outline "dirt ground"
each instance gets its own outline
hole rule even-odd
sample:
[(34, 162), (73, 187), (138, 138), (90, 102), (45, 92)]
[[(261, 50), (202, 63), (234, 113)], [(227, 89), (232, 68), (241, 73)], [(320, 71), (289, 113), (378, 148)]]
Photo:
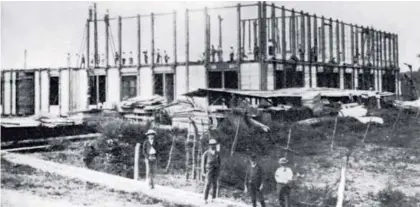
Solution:
[(1, 206), (10, 207), (41, 206), (60, 206), (67, 207), (80, 206), (103, 207), (111, 207), (120, 206), (129, 207), (140, 206), (155, 207), (172, 206), (136, 193), (128, 193), (116, 191), (92, 184), (73, 179), (69, 179), (64, 177), (39, 171), (30, 167), (12, 164), (2, 159), (1, 168)]
[[(412, 198), (420, 198), (420, 157), (420, 151), (413, 149), (385, 147), (378, 146), (378, 145), (369, 144), (364, 146), (358, 146), (351, 156), (347, 170), (345, 199), (351, 201), (352, 206), (366, 207), (381, 206), (378, 200), (374, 195), (379, 191), (390, 185), (394, 188), (402, 191), (403, 193)], [(298, 179), (301, 184), (323, 188), (327, 185), (337, 190), (341, 167), (344, 166), (347, 149), (340, 147), (335, 147), (333, 151), (328, 151), (320, 155), (307, 156), (294, 158), (297, 171), (301, 175)], [(163, 185), (195, 192), (202, 192), (203, 184), (195, 181), (185, 181), (185, 175), (178, 173), (166, 174), (162, 172), (157, 177), (157, 183)], [(36, 153), (33, 155), (41, 158), (74, 165), (78, 166), (82, 166), (80, 148), (70, 146), (69, 150), (52, 152)], [(221, 195), (244, 200), (249, 203), (249, 198), (238, 190), (222, 186), (221, 191)], [(268, 206), (277, 206), (276, 195), (273, 193), (265, 195)]]

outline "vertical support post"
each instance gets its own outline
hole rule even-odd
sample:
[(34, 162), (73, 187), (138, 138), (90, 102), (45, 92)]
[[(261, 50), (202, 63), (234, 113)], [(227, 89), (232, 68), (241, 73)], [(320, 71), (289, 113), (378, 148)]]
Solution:
[(176, 22), (177, 16), (177, 14), (175, 10), (173, 12), (173, 55), (174, 61), (173, 65), (174, 69), (173, 80), (173, 89), (174, 99), (176, 99), (177, 95), (177, 77), (177, 56), (177, 31), (176, 33), (177, 26)]
[(360, 60), (361, 56), (360, 58), (359, 43), (359, 29), (358, 25), (356, 25), (353, 27), (355, 31), (354, 30), (355, 42), (355, 54), (353, 54), (357, 57), (356, 60), (357, 60), (356, 64), (359, 64), (360, 62)]
[(39, 69), (38, 75), (39, 91), (39, 97), (38, 95), (39, 99), (39, 112), (42, 112), (42, 102), (43, 104), (42, 97), (42, 93), (43, 95), (42, 90), (43, 90), (42, 83), (42, 69)]
[(333, 21), (331, 17), (329, 20), (330, 27), (329, 28), (329, 58), (330, 60), (334, 57), (333, 53), (334, 54), (333, 48), (334, 44), (333, 29)]
[(219, 14), (218, 16), (218, 24), (219, 22), (218, 26), (219, 30), (218, 29), (219, 33), (219, 38), (218, 36), (219, 45), (218, 43), (219, 48), (222, 48), (222, 25), (221, 27), (223, 19), (222, 18)]
[(208, 72), (209, 56), (210, 56), (209, 51), (209, 30), (209, 22), (208, 9), (206, 6), (204, 9), (204, 26), (205, 24), (204, 33), (204, 47), (205, 51), (204, 52), (205, 58), (204, 58), (205, 76), (205, 87), (209, 87), (208, 83), (210, 82), (207, 80), (209, 76), (208, 77)]
[[(89, 76), (90, 72), (90, 24), (92, 13), (92, 9), (89, 9), (89, 17), (86, 24), (87, 30), (86, 28), (87, 32), (86, 55), (86, 60), (87, 82), (86, 81), (87, 85), (86, 87), (87, 89), (87, 104), (85, 109), (89, 109), (90, 97), (91, 93), (90, 92), (90, 80)], [(41, 109), (42, 111), (42, 106)]]
[[(249, 20), (247, 21), (248, 25), (248, 46), (249, 52), (251, 55), (253, 46), (251, 43), (251, 20)], [(244, 49), (245, 51), (245, 48)]]
[(350, 54), (350, 62), (352, 66), (353, 64), (352, 71), (352, 89), (356, 89), (356, 82), (355, 84), (356, 75), (354, 66), (355, 62), (355, 39), (354, 28), (353, 24), (350, 24)]
[(286, 16), (285, 12), (285, 8), (286, 7), (282, 6), (281, 11), (281, 18), (282, 26), (281, 30), (282, 34), (282, 60), (283, 75), (282, 88), (286, 88), (286, 84), (287, 78), (286, 73), (286, 69), (284, 65), (284, 64), (286, 61), (286, 54), (287, 50), (286, 45), (286, 19), (285, 21)]
[(185, 58), (186, 76), (186, 92), (190, 91), (189, 90), (189, 11), (190, 10), (186, 9), (185, 16), (185, 36), (186, 40), (185, 41)]
[(135, 147), (134, 168), (134, 180), (138, 180), (139, 173), (139, 169), (140, 155), (140, 143), (136, 143)]
[(94, 3), (94, 66), (95, 68), (98, 67), (99, 60), (98, 53), (98, 37), (97, 20), (97, 12), (96, 3)]
[[(276, 50), (277, 52), (276, 45), (277, 47), (276, 36), (276, 22), (275, 11), (275, 7), (274, 3), (272, 3), (271, 8), (271, 38), (270, 38), (273, 44), (274, 58), (276, 55)], [(272, 70), (275, 71), (275, 70), (276, 69)]]
[(325, 45), (325, 19), (323, 15), (321, 18), (321, 49), (322, 53), (321, 51), (322, 57), (322, 63), (325, 63), (326, 59), (326, 55), (325, 50), (326, 50)]
[(394, 59), (396, 67), (399, 68), (399, 48), (398, 50), (399, 46), (398, 39), (398, 35), (396, 34), (394, 35), (395, 39), (395, 55), (396, 53), (395, 57), (395, 61)]
[(312, 81), (312, 65), (311, 54), (312, 50), (311, 45), (312, 45), (311, 22), (311, 17), (308, 12), (306, 15), (307, 19), (307, 41), (308, 39), (307, 47), (306, 52), (307, 50), (307, 59), (309, 63), (309, 87), (311, 87), (313, 86)]
[(301, 16), (301, 20), (300, 29), (301, 45), (299, 47), (303, 54), (301, 58), (300, 58), (302, 62), (305, 62), (305, 56), (304, 56), (306, 44), (305, 37), (305, 16), (303, 11), (301, 11), (300, 16)]
[(292, 53), (294, 55), (296, 55), (296, 30), (295, 19), (296, 21), (295, 13), (294, 9), (292, 9), (291, 14), (291, 23), (290, 27), (291, 31), (291, 45), (292, 49), (291, 47)]
[(365, 37), (364, 33), (365, 27), (364, 29), (362, 25), (361, 28), (361, 53), (362, 65), (364, 68), (365, 64), (365, 48), (364, 50), (365, 46)]
[(393, 47), (392, 42), (392, 38), (391, 33), (387, 33), (388, 45), (388, 66), (391, 67), (393, 54), (392, 45)]
[(110, 96), (109, 91), (109, 84), (110, 86), (108, 79), (109, 81), (109, 17), (108, 13), (104, 15), (105, 29), (105, 66), (105, 70), (106, 74), (105, 79), (106, 79), (105, 86), (106, 93), (105, 91), (106, 100), (109, 100)]
[(343, 21), (342, 20), (340, 24), (341, 28), (341, 52), (342, 62), (346, 63), (346, 53), (345, 36), (345, 26)]
[(318, 25), (317, 23), (318, 19), (316, 15), (314, 13), (313, 19), (314, 23), (313, 30), (314, 40), (314, 44), (313, 44), (315, 49), (313, 50), (314, 54), (313, 55), (317, 57), (316, 60), (314, 58), (315, 69), (313, 77), (313, 86), (317, 87), (318, 86), (317, 82), (318, 64), (319, 61), (318, 56), (319, 52), (318, 43)]
[(16, 76), (16, 72), (15, 70), (11, 70), (10, 72), (11, 86), (11, 113), (12, 115), (16, 115), (16, 106), (17, 94)]
[(151, 76), (152, 82), (152, 94), (155, 94), (155, 46), (154, 29), (154, 13), (152, 12), (150, 16), (151, 20), (151, 64), (152, 78)]
[[(341, 62), (340, 47), (340, 24), (337, 18), (336, 23), (336, 39), (335, 43), (336, 47), (336, 59), (338, 64), (342, 63)], [(344, 47), (343, 48), (344, 50)]]
[[(241, 65), (242, 53), (241, 44), (242, 46), (241, 37), (241, 6), (239, 2), (237, 5), (237, 48), (238, 46), (237, 52), (238, 56), (237, 61), (237, 67), (238, 85), (238, 89), (241, 89)], [(245, 51), (245, 47), (243, 51), (244, 53)], [(245, 36), (245, 34), (242, 35)], [(223, 71), (222, 73), (224, 73)]]
[(137, 80), (136, 91), (137, 96), (139, 96), (141, 95), (140, 91), (141, 83), (140, 78), (141, 60), (141, 19), (139, 13), (137, 16)]

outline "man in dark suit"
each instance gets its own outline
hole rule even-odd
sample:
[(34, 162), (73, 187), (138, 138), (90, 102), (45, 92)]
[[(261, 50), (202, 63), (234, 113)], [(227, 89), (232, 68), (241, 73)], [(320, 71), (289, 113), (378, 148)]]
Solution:
[(147, 138), (147, 139), (143, 144), (143, 154), (145, 158), (146, 170), (146, 178), (148, 182), (151, 189), (154, 189), (154, 181), (153, 181), (157, 168), (157, 157), (158, 153), (157, 144), (155, 140), (156, 132), (155, 130), (149, 129), (146, 134)]
[(251, 197), (253, 207), (257, 207), (257, 198), (260, 202), (262, 207), (265, 207), (265, 204), (262, 192), (261, 191), (263, 187), (263, 172), (262, 168), (257, 162), (257, 158), (256, 154), (252, 154), (251, 157), (250, 161), (250, 165), (247, 170), (246, 172), (245, 183), (245, 193), (249, 193)]

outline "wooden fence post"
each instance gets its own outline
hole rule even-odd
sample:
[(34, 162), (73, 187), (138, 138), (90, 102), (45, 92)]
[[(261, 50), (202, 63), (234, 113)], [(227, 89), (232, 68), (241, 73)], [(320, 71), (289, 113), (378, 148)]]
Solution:
[(134, 168), (134, 180), (138, 180), (139, 173), (139, 169), (140, 153), (140, 148), (141, 144), (139, 143), (137, 143), (135, 147)]

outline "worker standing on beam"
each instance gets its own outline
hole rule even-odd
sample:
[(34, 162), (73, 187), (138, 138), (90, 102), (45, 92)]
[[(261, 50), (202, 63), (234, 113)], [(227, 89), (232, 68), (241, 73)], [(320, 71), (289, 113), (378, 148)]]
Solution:
[(220, 45), (219, 45), (217, 50), (218, 58), (219, 62), (223, 62), (223, 51)]
[(148, 57), (147, 50), (143, 51), (143, 52), (145, 64), (148, 64)]
[(164, 52), (164, 58), (165, 64), (168, 64), (170, 58), (167, 53), (165, 49)]
[(293, 172), (291, 168), (285, 165), (289, 162), (286, 158), (281, 158), (279, 161), (279, 168), (276, 170), (275, 175), (275, 179), (277, 183), (277, 191), (279, 198), (280, 207), (289, 207), (290, 197), (290, 191), (291, 189), (290, 184), (293, 178)]
[(233, 47), (230, 47), (230, 62), (233, 62), (234, 60), (234, 51)]
[(129, 65), (132, 66), (133, 64), (133, 58), (132, 51), (130, 51), (129, 60)]
[(85, 68), (86, 66), (84, 53), (83, 55), (82, 53), (81, 62), (80, 68)]
[(119, 59), (119, 55), (118, 52), (115, 52), (115, 57), (114, 58), (115, 62), (115, 66), (119, 65), (118, 64)]
[(205, 178), (205, 183), (204, 198), (206, 205), (208, 202), (208, 197), (210, 189), (211, 186), (212, 188), (212, 203), (215, 198), (216, 198), (217, 190), (217, 184), (220, 173), (221, 160), (219, 152), (217, 150), (217, 141), (214, 139), (210, 139), (209, 142), (210, 148), (202, 154), (202, 164), (201, 168), (202, 168), (203, 175)]
[(153, 129), (149, 129), (145, 135), (147, 136), (147, 140), (144, 142), (143, 147), (143, 154), (145, 158), (146, 170), (146, 179), (151, 189), (154, 189), (154, 178), (157, 168), (157, 154), (158, 156), (157, 147), (158, 147), (156, 142), (155, 139), (157, 133)]
[(253, 207), (256, 207), (257, 199), (257, 197), (261, 204), (261, 207), (265, 207), (265, 204), (263, 195), (261, 191), (262, 191), (263, 187), (263, 172), (262, 168), (257, 162), (257, 158), (256, 154), (251, 154), (250, 162), (250, 166), (248, 168), (246, 172), (245, 183), (245, 193), (249, 193), (250, 194)]
[(160, 51), (158, 48), (157, 51), (156, 63), (159, 64), (161, 63), (161, 58)]
[(214, 64), (215, 60), (215, 57), (217, 52), (213, 44), (211, 50), (212, 61)]

